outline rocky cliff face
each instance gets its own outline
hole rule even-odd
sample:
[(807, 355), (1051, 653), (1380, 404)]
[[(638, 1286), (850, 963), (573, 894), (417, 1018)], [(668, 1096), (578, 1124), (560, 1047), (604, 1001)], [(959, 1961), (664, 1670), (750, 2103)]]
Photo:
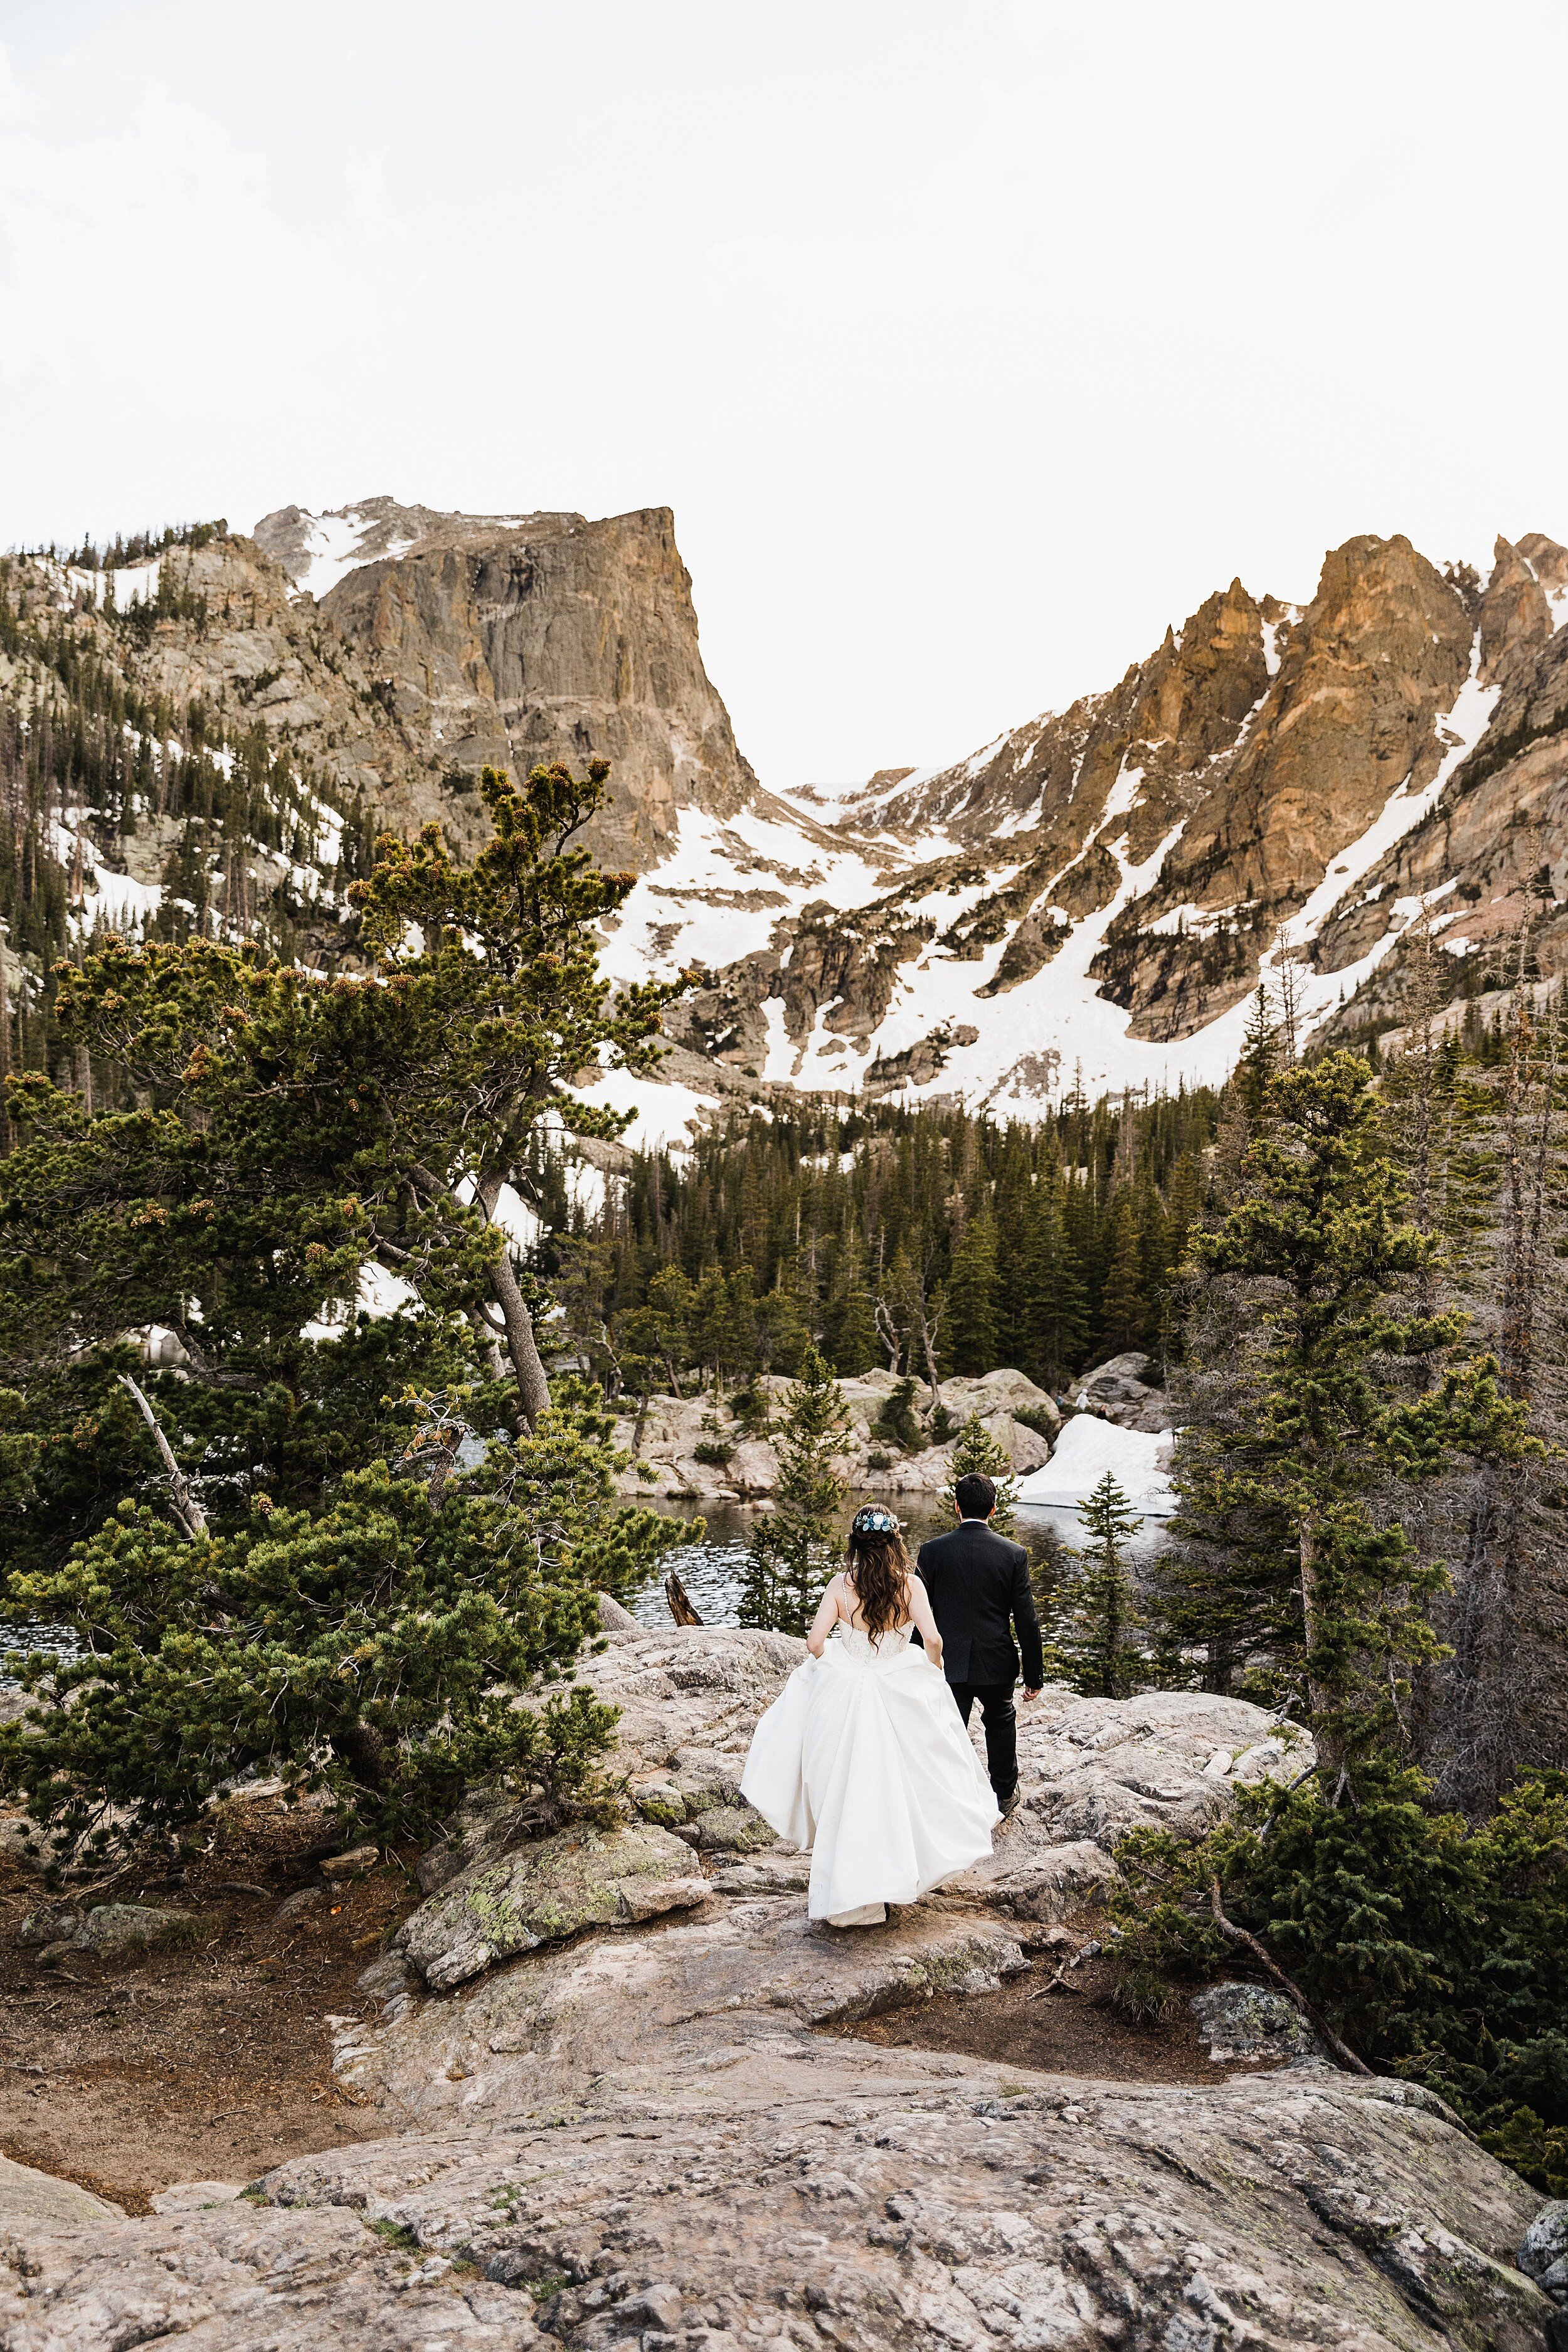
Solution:
[(1238, 1050), (1248, 1000), (1260, 982), (1292, 995), (1304, 1029), (1397, 1024), (1411, 927), (1431, 927), (1442, 985), (1451, 994), (1529, 919), (1539, 969), (1568, 969), (1563, 795), (1568, 760), (1568, 551), (1535, 531), (1498, 544), (1486, 579), (1462, 564), (1440, 571), (1403, 538), (1357, 537), (1328, 554), (1314, 599), (1300, 609), (1231, 583), (1109, 690), (1028, 723), (943, 772), (885, 771), (836, 812), (838, 838), (884, 860), (877, 889), (855, 904), (809, 903), (776, 921), (768, 942), (717, 971), (686, 1013), (691, 1041), (776, 1079), (965, 1095), (1026, 1110), (1078, 1081), (1088, 1090), (1222, 1077)]
[(756, 794), (756, 778), (737, 748), (728, 715), (701, 663), (690, 579), (676, 547), (673, 515), (658, 508), (593, 522), (572, 513), (488, 518), (442, 514), (380, 499), (321, 519), (290, 507), (262, 520), (255, 536), (308, 593), (320, 587), (321, 618), (370, 673), (414, 755), (460, 799), (486, 762), (524, 771), (539, 763), (610, 759), (613, 794), (591, 837), (596, 852), (613, 866), (646, 871), (670, 847), (679, 809), (696, 807), (728, 817)]
[[(1289, 985), (1304, 1028), (1398, 1027), (1413, 926), (1432, 932), (1444, 992), (1489, 985), (1527, 915), (1539, 971), (1568, 967), (1563, 799), (1568, 770), (1568, 550), (1537, 531), (1497, 542), (1489, 572), (1436, 567), (1403, 538), (1356, 537), (1329, 554), (1312, 600), (1300, 608), (1232, 581), (1108, 689), (1032, 720), (940, 772), (888, 768), (851, 795), (771, 794), (757, 784), (702, 664), (689, 584), (665, 509), (592, 521), (574, 514), (452, 515), (380, 498), (327, 515), (279, 509), (247, 540), (226, 534), (123, 567), (110, 607), (103, 575), (43, 557), (10, 560), (7, 597), (54, 651), (0, 648), (0, 689), (19, 741), (79, 725), (70, 698), (87, 664), (165, 717), (126, 733), (120, 787), (95, 803), (67, 782), (38, 817), (70, 883), (73, 927), (192, 920), (237, 935), (270, 907), (289, 950), (326, 957), (352, 946), (342, 888), (376, 829), (437, 816), (465, 848), (484, 830), (474, 775), (482, 764), (609, 757), (614, 792), (591, 845), (644, 877), (606, 935), (606, 971), (620, 981), (697, 966), (704, 976), (677, 1017), (689, 1089), (784, 1085), (921, 1096), (952, 1091), (1027, 1116), (1075, 1083), (1089, 1092), (1222, 1077), (1236, 1058), (1252, 991)], [(214, 792), (203, 758), (246, 765), (265, 805)]]

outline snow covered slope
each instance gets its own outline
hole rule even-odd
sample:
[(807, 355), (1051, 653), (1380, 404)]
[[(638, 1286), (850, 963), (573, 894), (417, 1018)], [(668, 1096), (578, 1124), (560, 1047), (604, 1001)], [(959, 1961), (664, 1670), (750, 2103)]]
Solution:
[[(1376, 977), (1398, 969), (1413, 925), (1429, 927), (1458, 987), (1466, 953), (1517, 924), (1529, 877), (1494, 869), (1521, 728), (1552, 791), (1563, 760), (1548, 673), (1564, 664), (1563, 721), (1568, 724), (1568, 635), (1557, 635), (1568, 551), (1532, 533), (1525, 554), (1501, 540), (1489, 576), (1454, 565), (1441, 574), (1405, 540), (1357, 539), (1328, 555), (1317, 596), (1305, 609), (1250, 596), (1238, 582), (1214, 596), (1112, 689), (1030, 721), (946, 771), (882, 773), (859, 794), (800, 794), (718, 824), (695, 810), (626, 906), (610, 953), (617, 973), (704, 966), (704, 982), (676, 1016), (686, 1042), (710, 1060), (761, 1081), (921, 1097), (952, 1093), (1027, 1117), (1062, 1097), (1220, 1080), (1236, 1063), (1254, 991), (1265, 984), (1305, 1034), (1355, 1019)], [(1503, 778), (1465, 871), (1442, 852), (1444, 831), (1482, 772)]]
[[(678, 1045), (662, 1089), (606, 1073), (595, 1093), (637, 1111), (635, 1139), (679, 1139), (724, 1095), (788, 1087), (921, 1099), (952, 1093), (1027, 1118), (1063, 1097), (1221, 1079), (1234, 1064), (1260, 981), (1306, 1032), (1399, 1027), (1412, 932), (1436, 940), (1440, 987), (1452, 995), (1529, 920), (1539, 971), (1568, 969), (1568, 550), (1538, 532), (1498, 543), (1490, 568), (1435, 567), (1404, 539), (1358, 538), (1330, 552), (1310, 604), (1219, 589), (1112, 687), (1028, 720), (943, 770), (885, 770), (860, 786), (769, 792), (746, 762), (701, 658), (689, 581), (663, 508), (594, 521), (571, 514), (447, 515), (379, 497), (323, 513), (281, 508), (245, 540), (216, 525), (97, 572), (47, 555), (11, 559), (8, 589), (24, 635), (0, 658), (0, 711), (18, 741), (87, 727), (93, 770), (61, 769), (36, 810), (69, 948), (99, 929), (266, 935), (312, 961), (354, 952), (345, 885), (384, 824), (405, 831), (435, 814), (466, 852), (485, 830), (475, 770), (607, 757), (613, 783), (590, 845), (640, 880), (604, 939), (612, 979), (696, 972), (671, 1022)], [(132, 715), (105, 730), (99, 701), (77, 710), (89, 662)]]

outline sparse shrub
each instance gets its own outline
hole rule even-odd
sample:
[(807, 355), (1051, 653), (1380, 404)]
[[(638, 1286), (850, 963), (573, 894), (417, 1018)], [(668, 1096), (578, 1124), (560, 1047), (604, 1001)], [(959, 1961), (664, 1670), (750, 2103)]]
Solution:
[(1029, 1429), (1053, 1445), (1060, 1425), (1059, 1418), (1045, 1407), (1026, 1404), (1012, 1408), (1014, 1420)]
[(871, 1434), (887, 1441), (907, 1453), (921, 1450), (929, 1441), (913, 1411), (916, 1384), (912, 1379), (903, 1378), (887, 1395), (876, 1419), (871, 1425)]
[(1136, 2026), (1163, 2023), (1176, 2012), (1181, 1999), (1175, 1988), (1153, 1966), (1142, 1961), (1136, 1963), (1116, 1980), (1110, 1993), (1110, 2003), (1120, 2015)]

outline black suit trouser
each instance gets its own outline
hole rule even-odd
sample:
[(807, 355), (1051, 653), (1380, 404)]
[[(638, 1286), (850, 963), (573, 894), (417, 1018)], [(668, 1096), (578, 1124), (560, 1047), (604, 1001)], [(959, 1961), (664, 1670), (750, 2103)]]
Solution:
[(1015, 1677), (1004, 1683), (983, 1685), (952, 1683), (950, 1687), (966, 1728), (976, 1699), (982, 1707), (989, 1779), (999, 1801), (1006, 1797), (1017, 1784), (1016, 1717), (1014, 1701)]

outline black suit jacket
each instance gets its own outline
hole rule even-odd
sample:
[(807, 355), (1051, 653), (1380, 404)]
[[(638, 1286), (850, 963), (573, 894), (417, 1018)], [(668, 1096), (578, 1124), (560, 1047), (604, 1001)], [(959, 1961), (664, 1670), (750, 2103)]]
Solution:
[(1012, 1638), (1015, 1628), (1022, 1649), (1025, 1686), (1037, 1687), (1044, 1680), (1041, 1638), (1031, 1590), (1026, 1554), (1022, 1547), (996, 1534), (984, 1520), (964, 1520), (950, 1531), (925, 1543), (919, 1551), (916, 1566), (928, 1591), (938, 1628), (942, 1636), (944, 1674), (951, 1684), (983, 1685), (1011, 1683), (1019, 1673), (1019, 1657)]

